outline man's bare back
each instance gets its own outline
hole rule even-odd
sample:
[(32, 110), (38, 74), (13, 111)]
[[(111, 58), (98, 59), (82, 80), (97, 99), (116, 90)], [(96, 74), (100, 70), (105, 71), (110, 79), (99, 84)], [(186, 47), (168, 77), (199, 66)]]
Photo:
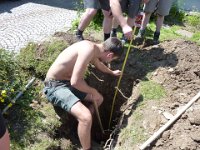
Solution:
[[(60, 54), (50, 68), (46, 76), (47, 79), (64, 80), (70, 80), (71, 78), (74, 67), (77, 61), (77, 59), (82, 60), (79, 62), (83, 63), (80, 65), (88, 67), (87, 66), (87, 64), (93, 59), (94, 59), (96, 49), (98, 49), (98, 47), (94, 43), (84, 40), (86, 41), (79, 42), (74, 44), (67, 48), (62, 52)], [(88, 56), (86, 60), (84, 56)], [(86, 69), (85, 67), (81, 69)], [(79, 58), (76, 57), (80, 56), (79, 57)]]

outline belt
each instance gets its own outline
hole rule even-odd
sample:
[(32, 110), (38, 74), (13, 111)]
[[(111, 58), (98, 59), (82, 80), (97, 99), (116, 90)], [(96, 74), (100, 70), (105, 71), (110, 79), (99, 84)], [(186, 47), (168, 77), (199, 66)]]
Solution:
[(69, 86), (70, 85), (70, 81), (68, 80), (61, 80), (49, 79), (45, 79), (44, 84), (46, 87), (55, 87), (63, 85), (65, 85)]

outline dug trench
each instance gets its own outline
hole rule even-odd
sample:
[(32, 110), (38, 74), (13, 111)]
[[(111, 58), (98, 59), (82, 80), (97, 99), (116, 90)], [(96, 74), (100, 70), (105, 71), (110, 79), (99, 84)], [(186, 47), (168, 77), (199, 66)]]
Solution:
[[(123, 112), (123, 108), (126, 108), (126, 102), (130, 97), (134, 100), (132, 106), (133, 110), (137, 104), (142, 100), (142, 97), (139, 97), (137, 92), (134, 94), (132, 90), (147, 74), (148, 72), (156, 69), (161, 66), (165, 67), (170, 66), (172, 67), (176, 65), (177, 61), (176, 57), (173, 53), (165, 54), (163, 48), (158, 47), (154, 47), (147, 51), (141, 51), (141, 49), (132, 47), (129, 55), (123, 75), (120, 84), (117, 91), (117, 95), (113, 106), (113, 100), (115, 92), (117, 87), (118, 77), (114, 77), (110, 75), (102, 73), (97, 70), (92, 66), (89, 67), (89, 71), (86, 80), (89, 85), (95, 88), (102, 94), (104, 98), (104, 102), (102, 104), (99, 108), (100, 117), (103, 125), (103, 129), (105, 130), (105, 134), (102, 133), (96, 114), (95, 113), (93, 118), (92, 133), (92, 138), (96, 143), (100, 144), (99, 148), (109, 139), (110, 134), (115, 128), (118, 123), (121, 116)], [(55, 110), (60, 117), (62, 124), (60, 128), (55, 132), (57, 133), (55, 137), (59, 138), (64, 136), (69, 138), (75, 146), (78, 142), (79, 143), (77, 135), (77, 121), (71, 116), (67, 114), (59, 108), (55, 107)], [(123, 48), (125, 51), (123, 55), (120, 59), (115, 61), (111, 63), (111, 69), (113, 70), (117, 69), (121, 69), (124, 62), (124, 59), (128, 48), (127, 46)], [(60, 33), (55, 36), (61, 37), (73, 43), (73, 39), (68, 34), (64, 34)], [(150, 65), (151, 61), (155, 63), (154, 65)], [(88, 39), (93, 41), (95, 39)], [(167, 61), (161, 61), (163, 60), (169, 60)], [(110, 117), (112, 112), (112, 118)], [(99, 42), (98, 40), (94, 42)]]
[[(92, 139), (95, 144), (95, 149), (102, 149), (111, 132), (115, 129), (121, 120), (122, 129), (129, 125), (129, 122), (134, 122), (140, 126), (140, 127), (145, 129), (145, 134), (152, 134), (162, 125), (168, 121), (156, 112), (167, 111), (175, 115), (179, 106), (183, 106), (186, 102), (200, 90), (200, 82), (199, 77), (200, 63), (199, 65), (200, 51), (199, 47), (194, 43), (183, 40), (175, 40), (171, 41), (166, 41), (156, 46), (137, 47), (132, 47), (130, 52), (120, 84), (118, 93), (115, 100), (112, 118), (110, 128), (109, 126), (110, 116), (112, 108), (112, 103), (118, 80), (118, 78), (107, 74), (101, 73), (92, 66), (89, 67), (89, 71), (86, 76), (86, 80), (89, 85), (97, 89), (104, 96), (104, 101), (99, 108), (100, 116), (106, 134), (102, 134), (96, 114), (94, 113), (92, 129)], [(199, 120), (198, 109), (193, 109), (195, 110), (181, 117), (172, 128), (163, 133), (162, 137), (151, 145), (150, 149), (191, 149), (199, 149), (199, 140), (197, 132), (199, 129)], [(135, 89), (140, 82), (150, 80), (147, 77), (150, 72), (151, 75), (150, 79), (158, 83), (166, 89), (166, 96), (160, 101), (150, 100), (146, 102), (148, 106), (144, 109), (141, 109), (142, 119), (136, 122), (128, 118), (135, 112), (139, 103), (145, 101), (143, 95)], [(77, 122), (74, 118), (58, 108), (54, 108), (60, 118), (62, 125), (56, 129), (53, 138), (61, 139), (62, 138), (67, 139), (63, 143), (67, 144), (72, 144), (80, 148), (80, 145), (77, 134)], [(119, 136), (115, 137), (115, 144), (118, 149), (124, 149), (123, 145), (130, 146), (129, 139), (124, 141), (119, 132)], [(127, 51), (127, 47), (125, 47), (125, 53), (120, 59), (111, 63), (111, 69), (121, 69), (123, 64), (125, 55)], [(66, 33), (60, 33), (55, 35), (57, 37), (69, 41), (70, 44), (74, 43), (73, 35)], [(126, 108), (128, 108), (130, 113), (120, 120), (123, 113)], [(90, 36), (86, 39), (97, 42), (101, 42)], [(132, 149), (138, 149), (138, 142), (134, 145), (131, 145)], [(131, 100), (131, 105), (127, 104), (127, 100)], [(197, 102), (196, 108), (199, 106)], [(194, 116), (189, 114), (196, 114)]]

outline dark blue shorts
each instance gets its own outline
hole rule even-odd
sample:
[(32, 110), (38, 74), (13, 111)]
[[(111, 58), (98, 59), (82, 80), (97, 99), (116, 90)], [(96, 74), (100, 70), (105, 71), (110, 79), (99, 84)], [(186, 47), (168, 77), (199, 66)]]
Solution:
[(53, 105), (58, 106), (65, 110), (69, 112), (74, 104), (81, 100), (84, 100), (87, 94), (76, 89), (71, 86), (70, 81), (66, 80), (48, 80), (44, 81), (45, 86), (44, 88), (44, 92), (47, 97), (48, 101), (52, 103)]

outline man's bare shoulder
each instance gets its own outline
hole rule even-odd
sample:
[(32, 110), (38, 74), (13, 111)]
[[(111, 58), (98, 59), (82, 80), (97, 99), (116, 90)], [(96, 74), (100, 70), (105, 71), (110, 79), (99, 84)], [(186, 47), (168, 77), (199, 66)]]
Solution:
[(87, 40), (83, 40), (83, 41), (76, 43), (76, 47), (80, 50), (84, 50), (85, 52), (88, 51), (93, 51), (95, 48), (96, 43), (95, 45), (95, 43)]

